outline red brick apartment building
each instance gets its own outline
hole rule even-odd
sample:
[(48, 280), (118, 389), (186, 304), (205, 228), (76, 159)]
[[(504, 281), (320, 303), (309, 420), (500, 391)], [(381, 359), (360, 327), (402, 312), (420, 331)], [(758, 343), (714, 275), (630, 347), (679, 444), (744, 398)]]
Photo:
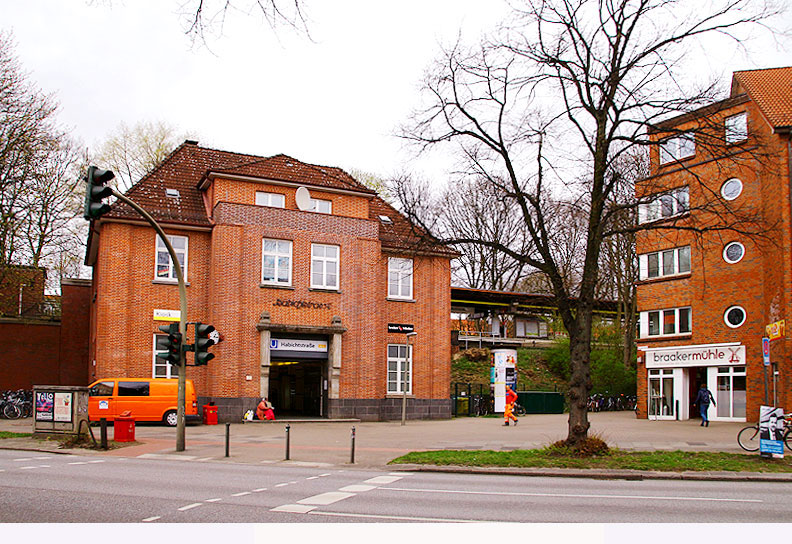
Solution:
[[(661, 144), (652, 149), (650, 176), (637, 186), (637, 195), (645, 200), (639, 209), (639, 222), (698, 228), (753, 215), (758, 220), (753, 226), (742, 222), (743, 233), (735, 230), (709, 231), (698, 237), (689, 230), (655, 230), (643, 232), (637, 240), (641, 278), (637, 287), (640, 322), (638, 364), (639, 417), (682, 420), (699, 417), (692, 403), (701, 383), (706, 383), (714, 396), (718, 407), (710, 406), (708, 416), (715, 421), (757, 421), (759, 406), (766, 403), (792, 410), (792, 352), (787, 332), (771, 342), (771, 365), (764, 366), (762, 341), (767, 325), (792, 318), (792, 162), (790, 132), (792, 128), (792, 67), (734, 72), (729, 98), (662, 123), (650, 135)], [(749, 233), (764, 230), (763, 238)]]
[[(162, 225), (178, 254), (187, 285), (188, 321), (213, 324), (224, 340), (211, 349), (216, 356), (206, 367), (188, 367), (188, 378), (195, 382), (200, 403), (215, 401), (222, 419), (237, 420), (262, 397), (269, 397), (279, 414), (382, 420), (400, 418), (404, 384), (408, 399), (408, 418), (450, 418), (450, 259), (457, 254), (443, 246), (419, 244), (412, 225), (391, 206), (339, 168), (305, 164), (287, 156), (262, 157), (203, 148), (189, 139), (126, 193), (147, 211)], [(93, 297), (90, 345), (93, 377), (171, 377), (177, 372), (154, 358), (158, 326), (179, 320), (179, 299), (173, 263), (154, 230), (126, 205), (119, 203), (92, 225), (86, 260), (93, 268)], [(396, 325), (408, 325), (418, 334), (409, 338)]]

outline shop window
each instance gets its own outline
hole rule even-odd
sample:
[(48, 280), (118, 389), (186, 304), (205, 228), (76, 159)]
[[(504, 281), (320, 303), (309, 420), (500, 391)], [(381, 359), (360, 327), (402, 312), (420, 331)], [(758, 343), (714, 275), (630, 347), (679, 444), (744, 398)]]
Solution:
[(649, 372), (649, 416), (658, 417), (673, 417), (675, 413), (675, 408), (673, 386), (674, 384), (673, 369), (651, 369)]
[(731, 328), (738, 328), (745, 322), (746, 318), (746, 312), (742, 307), (738, 306), (733, 306), (728, 308), (724, 314), (724, 321), (727, 326)]
[(168, 353), (164, 350), (160, 351), (157, 350), (157, 338), (167, 338), (167, 335), (159, 334), (154, 334), (152, 369), (152, 378), (178, 378), (178, 367), (172, 365), (167, 362), (157, 358), (157, 355)]
[(726, 262), (730, 264), (734, 264), (740, 261), (743, 257), (745, 253), (745, 248), (741, 243), (737, 242), (731, 242), (724, 247), (723, 253), (723, 257)]
[(330, 289), (337, 290), (339, 285), (338, 281), (339, 271), (339, 258), (340, 248), (333, 245), (311, 244), (311, 288)]
[(406, 258), (398, 258), (392, 257), (388, 259), (388, 298), (405, 299), (409, 300), (413, 298), (413, 260)]
[[(174, 282), (178, 280), (172, 260), (165, 244), (160, 236), (156, 234), (156, 257), (155, 280)], [(188, 249), (188, 237), (184, 236), (179, 236), (167, 235), (168, 240), (172, 246), (176, 254), (185, 282), (188, 281), (187, 275)]]
[(397, 344), (389, 344), (387, 347), (387, 367), (388, 365), (387, 390), (388, 394), (403, 394), (405, 385), (407, 394), (412, 394), (411, 382), (412, 368), (412, 346)]
[(717, 377), (716, 408), (718, 417), (729, 418), (739, 418), (744, 419), (746, 416), (746, 366), (735, 366), (733, 367), (718, 367), (716, 377)]

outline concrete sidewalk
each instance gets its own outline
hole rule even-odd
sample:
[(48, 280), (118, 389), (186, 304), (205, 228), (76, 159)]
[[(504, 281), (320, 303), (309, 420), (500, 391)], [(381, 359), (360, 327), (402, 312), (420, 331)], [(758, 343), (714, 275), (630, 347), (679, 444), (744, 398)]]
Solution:
[[(518, 426), (504, 427), (500, 418), (462, 418), (438, 421), (408, 421), (404, 427), (398, 422), (323, 422), (285, 421), (230, 424), (230, 457), (225, 457), (225, 425), (208, 426), (204, 425), (188, 426), (186, 430), (186, 452), (175, 452), (176, 430), (162, 426), (142, 424), (136, 426), (136, 443), (106, 452), (85, 449), (61, 450), (56, 442), (22, 438), (0, 440), (0, 449), (32, 449), (96, 455), (147, 458), (169, 458), (193, 461), (259, 464), (286, 463), (297, 465), (382, 468), (392, 459), (412, 451), (443, 449), (511, 450), (542, 447), (567, 436), (567, 415), (523, 415)], [(696, 421), (649, 421), (636, 419), (632, 412), (602, 412), (590, 414), (591, 432), (600, 436), (612, 446), (628, 450), (665, 450), (742, 452), (736, 441), (737, 432), (745, 423), (712, 423), (705, 429)], [(0, 431), (32, 432), (32, 419), (22, 420), (0, 420)], [(286, 424), (290, 427), (290, 460), (285, 462)], [(352, 427), (355, 431), (355, 464), (350, 466)], [(520, 473), (528, 472), (546, 474), (546, 470), (524, 470)], [(99, 429), (94, 427), (94, 434), (99, 440)], [(788, 478), (774, 475), (771, 479)], [(112, 426), (108, 434), (112, 440)], [(569, 476), (571, 471), (560, 471)]]

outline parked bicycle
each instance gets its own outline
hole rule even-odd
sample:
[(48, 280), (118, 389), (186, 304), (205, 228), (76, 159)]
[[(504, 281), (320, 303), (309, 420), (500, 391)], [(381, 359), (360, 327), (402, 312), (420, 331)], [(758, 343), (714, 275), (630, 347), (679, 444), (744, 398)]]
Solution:
[(15, 391), (5, 391), (0, 394), (0, 414), (7, 419), (17, 419), (31, 416), (32, 412), (32, 400), (33, 396), (31, 391), (26, 391), (22, 389)]
[[(749, 452), (757, 452), (760, 448), (760, 428), (758, 423), (742, 428), (737, 435), (737, 441), (741, 448)], [(792, 413), (784, 414), (784, 428), (782, 436), (782, 440), (788, 450), (792, 451)]]
[(488, 415), (491, 411), (491, 397), (489, 396), (475, 394), (471, 398), (472, 403), (471, 408), (470, 415), (475, 416), (481, 416)]

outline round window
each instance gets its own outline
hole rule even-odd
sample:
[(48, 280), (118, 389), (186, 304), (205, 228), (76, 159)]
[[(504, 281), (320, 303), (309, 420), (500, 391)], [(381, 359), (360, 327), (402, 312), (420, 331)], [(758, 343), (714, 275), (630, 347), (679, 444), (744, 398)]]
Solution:
[(732, 306), (726, 310), (724, 316), (724, 320), (727, 326), (731, 328), (735, 328), (740, 327), (744, 323), (746, 319), (746, 315), (745, 311), (742, 307), (738, 306)]
[(725, 246), (723, 253), (723, 258), (727, 263), (732, 264), (739, 262), (743, 257), (745, 253), (744, 247), (741, 243), (737, 242), (731, 242)]
[(743, 184), (739, 179), (735, 178), (731, 178), (725, 182), (722, 186), (721, 190), (721, 194), (723, 198), (730, 201), (736, 199), (741, 193), (743, 188)]

